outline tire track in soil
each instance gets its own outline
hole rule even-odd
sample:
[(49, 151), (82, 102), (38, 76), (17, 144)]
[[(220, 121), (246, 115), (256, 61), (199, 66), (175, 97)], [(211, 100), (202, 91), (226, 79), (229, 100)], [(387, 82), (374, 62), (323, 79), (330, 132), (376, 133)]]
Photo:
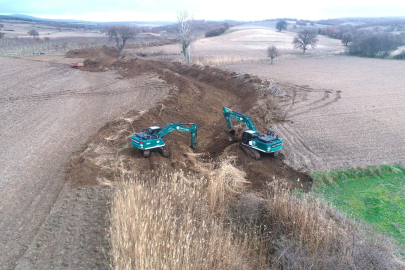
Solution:
[(301, 160), (300, 164), (305, 166), (307, 170), (312, 170), (316, 168), (327, 168), (327, 165), (322, 158), (311, 149), (304, 141), (302, 137), (296, 132), (292, 128), (289, 123), (284, 123), (275, 126), (277, 130), (281, 136), (284, 140), (286, 148), (283, 150), (289, 152), (289, 156), (293, 155), (294, 156), (293, 160)]
[[(336, 91), (335, 93), (335, 97), (334, 99), (323, 104), (318, 106), (312, 107), (309, 108), (303, 111), (290, 115), (290, 118), (295, 116), (303, 114), (319, 109), (323, 108), (332, 104), (338, 101), (341, 97), (341, 91)], [(322, 100), (317, 101), (308, 105), (308, 106), (313, 105), (326, 100), (329, 98), (329, 91), (325, 91), (325, 94)]]
[[(290, 121), (294, 121), (294, 117), (302, 115), (328, 106), (338, 101), (341, 97), (341, 91), (326, 90), (320, 89), (315, 90), (307, 86), (292, 85), (287, 83), (282, 85), (283, 89), (287, 92), (286, 96), (280, 98), (281, 107), (279, 104), (282, 114)], [(304, 140), (287, 121), (274, 126), (278, 133), (285, 139), (284, 153), (285, 151), (289, 161), (293, 160), (293, 162), (309, 171), (323, 169), (327, 169), (328, 166), (324, 160), (304, 142)], [(335, 95), (333, 99), (331, 99), (331, 94)]]

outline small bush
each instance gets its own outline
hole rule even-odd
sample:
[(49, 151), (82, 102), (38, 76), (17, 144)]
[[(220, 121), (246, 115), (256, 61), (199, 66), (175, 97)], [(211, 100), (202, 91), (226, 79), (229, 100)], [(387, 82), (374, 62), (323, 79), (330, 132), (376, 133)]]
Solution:
[(218, 36), (224, 33), (228, 28), (228, 24), (224, 25), (220, 26), (221, 27), (216, 27), (211, 29), (205, 33), (205, 37), (209, 37)]
[(318, 33), (321, 35), (325, 35), (331, 37), (331, 38), (340, 39), (342, 38), (342, 31), (339, 30), (333, 27), (329, 27), (327, 28), (322, 28), (318, 29)]
[(394, 56), (393, 58), (399, 60), (405, 60), (405, 50), (401, 51), (401, 53)]

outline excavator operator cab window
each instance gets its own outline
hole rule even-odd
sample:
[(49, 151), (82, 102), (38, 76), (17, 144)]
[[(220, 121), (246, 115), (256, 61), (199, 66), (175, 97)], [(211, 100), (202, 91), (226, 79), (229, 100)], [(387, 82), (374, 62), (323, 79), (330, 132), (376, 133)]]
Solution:
[(248, 145), (249, 143), (249, 141), (251, 141), (253, 137), (254, 133), (255, 132), (250, 131), (246, 131), (243, 133), (242, 142), (242, 143)]
[(148, 129), (148, 133), (151, 135), (157, 135), (161, 129), (161, 128), (157, 126), (153, 126)]

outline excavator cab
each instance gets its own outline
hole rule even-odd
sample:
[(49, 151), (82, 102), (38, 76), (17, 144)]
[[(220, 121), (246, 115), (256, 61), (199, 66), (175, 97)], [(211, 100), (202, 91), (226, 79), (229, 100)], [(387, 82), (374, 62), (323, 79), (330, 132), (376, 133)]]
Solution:
[(247, 130), (243, 132), (242, 139), (242, 143), (246, 145), (250, 145), (252, 144), (251, 142), (255, 136), (256, 134), (257, 136), (256, 132), (255, 132), (251, 130)]
[(148, 133), (153, 136), (158, 136), (158, 134), (162, 128), (158, 126), (153, 126), (148, 128)]

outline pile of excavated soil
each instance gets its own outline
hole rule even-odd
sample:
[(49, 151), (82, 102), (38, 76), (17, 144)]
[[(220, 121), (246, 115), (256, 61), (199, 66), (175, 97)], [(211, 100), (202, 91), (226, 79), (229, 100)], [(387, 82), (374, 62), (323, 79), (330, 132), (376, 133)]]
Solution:
[(66, 57), (71, 58), (86, 58), (91, 59), (109, 56), (109, 57), (118, 58), (120, 54), (120, 51), (113, 47), (105, 46), (101, 47), (92, 47), (80, 49), (70, 50), (70, 51), (66, 53)]
[[(294, 170), (286, 165), (283, 161), (283, 154), (276, 158), (263, 154), (261, 160), (257, 161), (248, 156), (238, 147), (238, 143), (230, 144), (224, 133), (227, 128), (221, 107), (225, 106), (250, 116), (260, 131), (264, 130), (274, 119), (268, 117), (271, 113), (268, 106), (260, 106), (258, 86), (265, 82), (247, 75), (241, 77), (231, 73), (209, 67), (187, 66), (176, 63), (169, 63), (149, 61), (137, 59), (133, 60), (119, 59), (109, 67), (119, 70), (120, 75), (124, 77), (133, 77), (143, 73), (155, 74), (162, 80), (173, 87), (166, 100), (146, 112), (129, 111), (116, 120), (108, 124), (90, 137), (85, 147), (74, 156), (67, 168), (67, 178), (73, 186), (82, 186), (95, 185), (101, 180), (115, 181), (119, 178), (122, 171), (133, 172), (147, 177), (154, 174), (182, 170), (188, 173), (199, 173), (201, 164), (210, 163), (216, 164), (223, 156), (236, 156), (235, 164), (246, 171), (253, 187), (259, 189), (267, 182), (281, 178), (289, 180), (300, 187), (307, 189), (311, 184), (310, 178), (305, 174)], [(141, 151), (132, 147), (130, 140), (132, 134), (150, 126), (158, 125), (162, 127), (172, 122), (196, 123), (198, 128), (198, 147), (194, 152), (190, 147), (190, 133), (174, 131), (169, 135), (166, 144), (170, 151), (170, 158), (165, 158), (158, 152), (152, 152), (149, 158), (144, 158)]]
[(73, 50), (67, 52), (66, 57), (69, 58), (85, 58), (84, 65), (81, 69), (84, 71), (106, 71), (111, 64), (115, 62), (118, 57), (120, 57), (121, 52), (117, 49), (113, 47), (104, 46), (100, 48), (93, 47)]
[(176, 39), (165, 39), (167, 40), (163, 40), (152, 42), (140, 44), (127, 44), (125, 45), (125, 49), (134, 49), (145, 48), (162, 46), (172, 44), (178, 43), (178, 40)]

